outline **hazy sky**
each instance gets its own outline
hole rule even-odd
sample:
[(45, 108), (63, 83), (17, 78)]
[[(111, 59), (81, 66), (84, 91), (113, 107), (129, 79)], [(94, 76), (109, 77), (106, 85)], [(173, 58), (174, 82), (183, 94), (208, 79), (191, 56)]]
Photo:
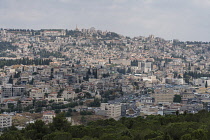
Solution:
[(210, 0), (0, 0), (0, 28), (13, 28), (36, 29), (56, 28), (65, 29), (75, 29), (76, 23), (80, 29), (94, 27), (97, 29), (104, 30), (113, 31), (126, 36), (147, 36), (151, 34), (167, 39), (179, 39), (184, 41), (188, 40), (197, 41), (210, 41)]

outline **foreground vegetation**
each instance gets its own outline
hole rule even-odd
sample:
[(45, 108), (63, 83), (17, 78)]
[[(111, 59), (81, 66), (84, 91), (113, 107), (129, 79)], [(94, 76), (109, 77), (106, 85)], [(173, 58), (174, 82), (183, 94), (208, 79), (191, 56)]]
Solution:
[(157, 116), (148, 116), (145, 120), (141, 117), (133, 118), (122, 118), (118, 121), (113, 120), (115, 119), (100, 120), (93, 122), (88, 123), (86, 126), (82, 125), (78, 126), (72, 126), (65, 118), (63, 113), (58, 114), (53, 120), (53, 123), (46, 125), (41, 120), (37, 120), (34, 124), (29, 124), (26, 128), (22, 130), (18, 130), (14, 127), (12, 127), (7, 130), (5, 130), (4, 134), (0, 136), (0, 140), (6, 140), (4, 139), (13, 140), (35, 140), (39, 139), (48, 140), (206, 140), (210, 139), (210, 113), (203, 110), (196, 114), (186, 114), (179, 115), (177, 112), (177, 115)]

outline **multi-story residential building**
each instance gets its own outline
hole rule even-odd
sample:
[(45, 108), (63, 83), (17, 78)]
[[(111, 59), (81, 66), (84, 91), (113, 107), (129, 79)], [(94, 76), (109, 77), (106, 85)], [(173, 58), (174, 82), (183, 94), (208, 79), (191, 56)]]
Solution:
[(42, 89), (40, 88), (32, 88), (30, 94), (31, 99), (32, 98), (39, 99), (43, 99), (44, 97), (44, 93), (42, 93)]
[(0, 114), (0, 128), (5, 128), (13, 126), (12, 125), (12, 116), (4, 114)]
[(46, 111), (42, 113), (44, 114), (43, 115), (42, 120), (46, 123), (50, 123), (54, 120), (52, 119), (57, 115), (53, 112), (55, 111)]
[(106, 112), (106, 116), (110, 117), (108, 118), (113, 118), (117, 120), (118, 119), (121, 117), (121, 105), (117, 104), (111, 104), (105, 103), (101, 103), (101, 110), (105, 110)]
[(155, 101), (155, 104), (162, 103), (173, 103), (174, 93), (172, 89), (167, 89), (163, 88), (165, 89), (156, 89), (154, 94), (151, 96), (154, 97)]
[(33, 105), (33, 99), (31, 98), (23, 98), (21, 101), (21, 105), (24, 107), (26, 107), (30, 105)]
[(140, 62), (139, 61), (138, 66), (142, 72), (148, 73), (149, 72), (152, 70), (152, 63), (150, 62), (141, 61), (143, 62)]
[(62, 96), (64, 99), (68, 100), (69, 99), (73, 99), (77, 97), (77, 94), (72, 90), (73, 91), (64, 90)]
[(25, 93), (26, 89), (25, 91), (25, 87), (17, 86), (13, 86), (12, 84), (8, 84), (2, 87), (2, 98), (16, 97), (21, 96)]

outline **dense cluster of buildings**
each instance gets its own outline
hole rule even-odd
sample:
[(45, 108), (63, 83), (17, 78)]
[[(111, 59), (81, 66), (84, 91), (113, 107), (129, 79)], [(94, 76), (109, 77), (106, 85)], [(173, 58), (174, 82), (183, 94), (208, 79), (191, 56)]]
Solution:
[[(131, 117), (148, 115), (167, 114), (183, 113), (187, 111), (193, 113), (203, 109), (210, 110), (210, 95), (209, 97), (210, 75), (210, 42), (182, 42), (178, 40), (166, 40), (152, 35), (148, 37), (136, 37), (132, 38), (123, 36), (112, 32), (97, 30), (94, 28), (80, 30), (77, 28), (74, 30), (51, 29), (33, 30), (11, 29), (0, 29), (0, 45), (6, 43), (10, 45), (0, 51), (0, 62), (5, 64), (0, 70), (0, 102), (2, 111), (14, 110), (16, 108), (24, 110), (24, 108), (30, 107), (27, 111), (32, 112), (36, 111), (35, 102), (42, 101), (46, 101), (46, 107), (42, 107), (41, 111), (53, 110), (47, 104), (53, 103), (63, 105), (73, 102), (83, 102), (84, 104), (80, 107), (75, 108), (76, 111), (86, 110), (90, 110), (96, 114), (118, 119), (123, 116)], [(44, 60), (50, 60), (49, 64), (27, 64), (12, 65), (6, 62), (10, 60), (14, 60), (24, 59), (26, 61), (39, 59)], [(92, 99), (98, 99), (101, 104), (100, 107), (84, 103)]]

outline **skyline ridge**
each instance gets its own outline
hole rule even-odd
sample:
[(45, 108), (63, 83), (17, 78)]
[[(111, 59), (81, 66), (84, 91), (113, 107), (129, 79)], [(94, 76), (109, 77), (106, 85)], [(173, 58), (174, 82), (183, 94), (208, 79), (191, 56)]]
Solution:
[(87, 31), (87, 29), (95, 28), (96, 32), (97, 31), (108, 32), (112, 32), (124, 37), (128, 37), (132, 38), (139, 37), (150, 37), (148, 36), (153, 35), (155, 37), (162, 38), (162, 39), (170, 41), (177, 40), (181, 42), (210, 42), (210, 41), (193, 40), (181, 40), (178, 38), (167, 39), (163, 37), (154, 35), (155, 34), (150, 34), (146, 36), (144, 35), (130, 36), (124, 35), (114, 31), (105, 30), (97, 29), (95, 27), (85, 28), (78, 28), (78, 24), (75, 29), (71, 29), (59, 28), (46, 28), (34, 29), (30, 28), (32, 29), (26, 28), (4, 28), (0, 27), (0, 30), (4, 29), (7, 30), (32, 30), (36, 31), (43, 30), (62, 30), (77, 31), (75, 30), (79, 29), (77, 30), (81, 32), (82, 29), (86, 29)]
[(18, 1), (14, 0), (0, 0), (0, 17), (1, 21), (0, 26), (4, 28), (10, 27), (15, 28), (31, 28), (35, 29), (46, 28), (75, 28), (76, 23), (83, 28), (87, 28), (93, 26), (98, 29), (114, 31), (126, 36), (131, 36), (131, 37), (140, 35), (145, 36), (152, 34), (156, 36), (160, 36), (168, 40), (174, 39), (197, 41), (210, 41), (209, 29), (210, 22), (209, 18), (210, 8), (210, 0), (205, 0), (201, 1), (197, 0), (188, 0), (184, 1), (178, 0), (174, 1), (160, 0), (157, 1), (153, 0), (140, 0), (136, 1), (120, 0), (112, 0), (100, 1), (92, 0), (88, 1), (82, 0), (47, 0), (43, 1), (39, 0), (34, 1), (30, 0), (22, 0)]

